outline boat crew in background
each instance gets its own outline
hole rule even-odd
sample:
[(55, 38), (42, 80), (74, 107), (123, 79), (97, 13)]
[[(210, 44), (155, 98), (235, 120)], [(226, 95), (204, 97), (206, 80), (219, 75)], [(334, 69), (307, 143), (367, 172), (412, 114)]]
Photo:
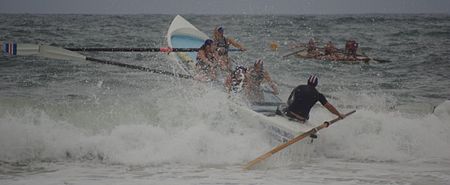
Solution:
[(275, 95), (279, 94), (277, 86), (272, 80), (268, 72), (264, 68), (263, 61), (259, 58), (254, 64), (248, 71), (246, 75), (245, 82), (245, 91), (246, 95), (250, 102), (260, 102), (264, 100), (263, 92), (261, 88), (261, 83), (266, 82), (270, 85), (273, 90), (273, 94)]
[(306, 47), (307, 45), (307, 55), (310, 57), (316, 57), (320, 55), (320, 52), (319, 52), (317, 47), (316, 44), (315, 40), (312, 37), (307, 44)]
[(357, 52), (356, 54), (358, 47), (358, 43), (354, 40), (349, 40), (347, 41), (346, 42), (345, 47), (345, 51), (344, 51), (347, 57), (350, 58), (356, 58)]
[(228, 50), (230, 46), (231, 45), (243, 51), (246, 51), (246, 49), (232, 38), (224, 36), (224, 28), (222, 27), (217, 27), (214, 29), (213, 36), (214, 42), (217, 49), (218, 54), (220, 58), (219, 60), (220, 62), (220, 66), (223, 71), (231, 71), (231, 64), (230, 60), (228, 56)]
[(334, 44), (330, 41), (329, 42), (325, 44), (324, 49), (324, 51), (325, 59), (330, 60), (338, 60), (339, 58), (339, 56), (337, 52), (337, 49)]
[(334, 44), (330, 41), (324, 46), (324, 54), (327, 55), (332, 55), (336, 54), (337, 50), (337, 49)]
[(343, 115), (331, 104), (327, 100), (324, 95), (319, 92), (316, 88), (318, 83), (318, 79), (316, 75), (312, 75), (308, 78), (307, 85), (300, 85), (293, 89), (288, 99), (286, 108), (279, 108), (276, 113), (279, 115), (286, 116), (296, 121), (303, 123), (309, 119), (309, 113), (311, 109), (316, 103), (318, 101), (329, 111), (337, 116), (342, 119)]
[(215, 47), (213, 44), (213, 40), (209, 39), (207, 39), (204, 43), (199, 49), (196, 59), (197, 59), (196, 68), (196, 73), (197, 73), (194, 77), (194, 79), (202, 81), (215, 80), (216, 80), (216, 72), (217, 60), (219, 57), (214, 49)]

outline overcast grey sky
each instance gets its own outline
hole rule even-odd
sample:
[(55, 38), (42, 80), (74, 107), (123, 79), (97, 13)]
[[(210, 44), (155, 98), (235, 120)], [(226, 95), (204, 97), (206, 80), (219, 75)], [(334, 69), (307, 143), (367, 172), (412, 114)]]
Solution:
[(0, 0), (0, 13), (62, 13), (85, 14), (349, 14), (372, 13), (442, 13), (449, 14), (450, 10), (450, 0)]

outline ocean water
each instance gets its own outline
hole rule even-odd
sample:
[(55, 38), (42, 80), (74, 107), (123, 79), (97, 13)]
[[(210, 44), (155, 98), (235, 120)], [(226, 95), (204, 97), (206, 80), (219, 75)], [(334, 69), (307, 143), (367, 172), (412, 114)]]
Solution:
[[(230, 53), (236, 63), (249, 65), (259, 58), (265, 60), (265, 65), (280, 88), (280, 97), (285, 100), (295, 86), (305, 83), (309, 74), (319, 74), (319, 90), (342, 112), (357, 110), (355, 114), (319, 133), (319, 138), (312, 143), (308, 140), (297, 144), (271, 158), (250, 171), (242, 171), (241, 166), (275, 146), (270, 137), (253, 117), (237, 114), (229, 105), (228, 95), (214, 86), (193, 81), (85, 61), (65, 61), (32, 56), (10, 57), (0, 55), (0, 184), (251, 184), (450, 184), (450, 15), (400, 15), (282, 16), (211, 16), (187, 15), (184, 17), (210, 36), (214, 26), (223, 25), (226, 35), (236, 38), (249, 51)], [(174, 15), (0, 15), (0, 41), (14, 40), (18, 43), (38, 43), (64, 47), (165, 47), (165, 34)], [(288, 47), (294, 43), (309, 41), (312, 36), (322, 43), (330, 40), (342, 47), (346, 39), (353, 38), (358, 40), (362, 52), (371, 57), (391, 61), (387, 63), (350, 64), (293, 58), (281, 59), (282, 54), (294, 51)], [(164, 53), (113, 53), (85, 52), (87, 56), (174, 72), (180, 72)], [(311, 112), (311, 122), (318, 123), (334, 117), (317, 104)], [(271, 51), (268, 45), (272, 42), (279, 43), (279, 51)]]

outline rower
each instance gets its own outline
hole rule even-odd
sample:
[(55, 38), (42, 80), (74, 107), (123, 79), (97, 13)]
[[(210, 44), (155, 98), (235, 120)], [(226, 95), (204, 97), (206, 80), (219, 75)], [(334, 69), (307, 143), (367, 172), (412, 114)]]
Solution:
[(216, 80), (216, 74), (215, 72), (217, 64), (216, 65), (216, 60), (218, 57), (217, 53), (215, 52), (213, 44), (213, 40), (209, 39), (207, 39), (204, 43), (199, 49), (196, 59), (197, 59), (196, 68), (197, 75), (193, 78), (201, 81)]
[(248, 69), (243, 66), (237, 66), (235, 69), (235, 70), (230, 73), (229, 74), (225, 80), (225, 86), (228, 93), (238, 94), (239, 93), (245, 88), (245, 77)]
[(293, 120), (301, 123), (305, 123), (309, 118), (309, 113), (311, 109), (316, 103), (318, 100), (327, 110), (343, 119), (343, 115), (331, 104), (327, 100), (324, 95), (319, 92), (316, 88), (318, 84), (318, 79), (316, 75), (312, 75), (308, 78), (307, 85), (300, 85), (293, 89), (288, 99), (286, 108), (277, 109), (276, 113), (279, 115), (286, 116)]
[(354, 40), (348, 40), (347, 42), (346, 40), (345, 48), (345, 52), (347, 56), (347, 57), (351, 57), (356, 58), (356, 54), (358, 47), (358, 43)]
[(228, 50), (230, 46), (231, 45), (243, 51), (246, 51), (246, 49), (232, 38), (224, 36), (224, 28), (220, 26), (221, 27), (216, 27), (214, 30), (213, 37), (215, 45), (217, 49), (218, 54), (220, 58), (219, 60), (220, 64), (222, 70), (226, 71), (230, 71), (231, 69), (231, 64), (229, 61), (228, 54)]
[(278, 94), (278, 90), (277, 86), (272, 80), (269, 74), (269, 72), (264, 69), (263, 61), (259, 58), (254, 64), (252, 68), (249, 69), (246, 75), (245, 82), (246, 83), (245, 88), (246, 95), (248, 99), (252, 102), (261, 102), (264, 98), (263, 92), (261, 88), (261, 83), (266, 82), (270, 85), (273, 90), (272, 94), (276, 95)]
[(324, 56), (321, 58), (324, 60), (333, 60), (331, 61), (339, 60), (339, 56), (337, 52), (337, 49), (334, 44), (330, 41), (324, 46)]
[(315, 40), (312, 38), (311, 38), (308, 43), (307, 46), (307, 55), (311, 57), (315, 57), (319, 55), (318, 48), (317, 48)]
[(334, 44), (330, 41), (324, 46), (324, 54), (327, 55), (331, 56), (336, 54), (337, 49), (336, 48)]

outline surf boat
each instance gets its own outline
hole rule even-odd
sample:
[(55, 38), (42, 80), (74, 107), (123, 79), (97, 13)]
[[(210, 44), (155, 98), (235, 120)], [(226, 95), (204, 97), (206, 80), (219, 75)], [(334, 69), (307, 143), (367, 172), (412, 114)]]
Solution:
[[(275, 114), (277, 107), (283, 103), (281, 99), (266, 88), (263, 88), (263, 101), (254, 103), (249, 106), (245, 106), (234, 104), (239, 111), (247, 115), (252, 115), (262, 123), (264, 127), (268, 129), (271, 135), (275, 136), (274, 138), (279, 141), (286, 141), (292, 138), (297, 134), (305, 132), (312, 127), (308, 125), (302, 125), (296, 122), (290, 121)], [(205, 33), (201, 31), (181, 16), (177, 15), (171, 23), (167, 33), (167, 42), (169, 47), (174, 48), (199, 48), (203, 44), (205, 40), (210, 38)], [(168, 55), (171, 60), (175, 62), (182, 71), (188, 75), (195, 76), (195, 65), (197, 52), (172, 52)], [(223, 84), (221, 83), (220, 88), (223, 88)]]
[(295, 56), (298, 58), (307, 59), (313, 59), (327, 61), (335, 61), (349, 63), (370, 62), (371, 58), (362, 55), (358, 55), (354, 58), (349, 58), (342, 54), (338, 54), (336, 57), (324, 56), (325, 55), (314, 56), (308, 55), (308, 52), (306, 51), (297, 52)]

